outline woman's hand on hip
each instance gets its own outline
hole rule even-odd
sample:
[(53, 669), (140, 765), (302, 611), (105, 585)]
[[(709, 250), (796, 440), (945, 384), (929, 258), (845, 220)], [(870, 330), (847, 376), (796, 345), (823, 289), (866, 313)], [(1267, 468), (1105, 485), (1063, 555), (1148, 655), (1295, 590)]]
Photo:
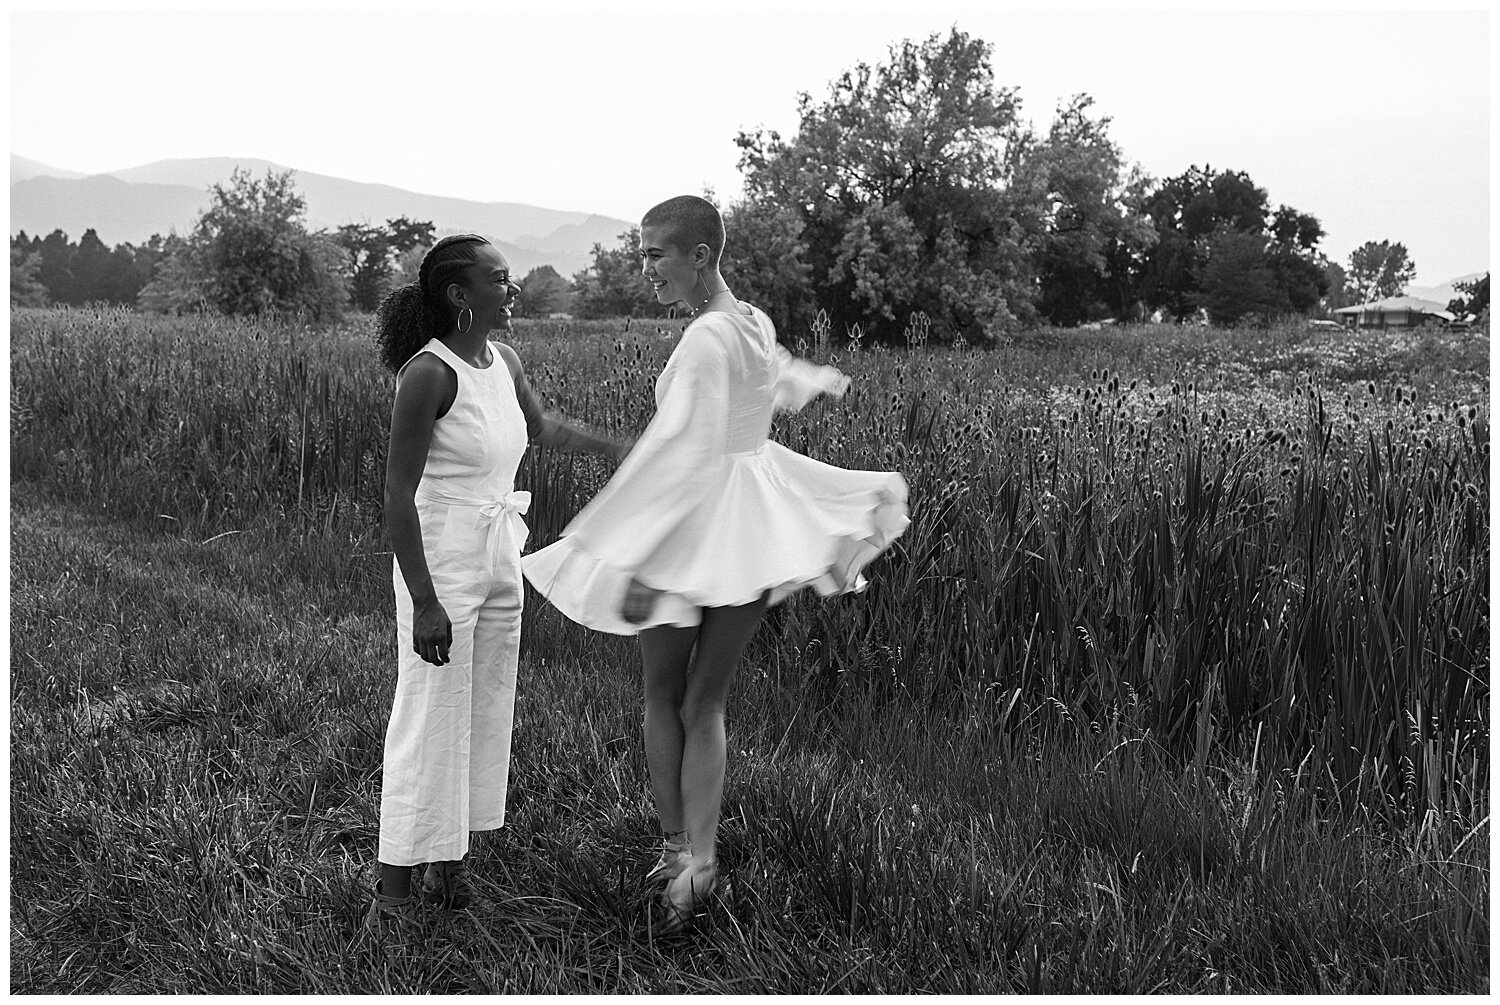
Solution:
[(413, 649), (424, 661), (440, 666), (449, 662), (449, 655), (452, 644), (452, 626), (444, 608), (439, 601), (435, 599), (415, 606), (413, 617)]

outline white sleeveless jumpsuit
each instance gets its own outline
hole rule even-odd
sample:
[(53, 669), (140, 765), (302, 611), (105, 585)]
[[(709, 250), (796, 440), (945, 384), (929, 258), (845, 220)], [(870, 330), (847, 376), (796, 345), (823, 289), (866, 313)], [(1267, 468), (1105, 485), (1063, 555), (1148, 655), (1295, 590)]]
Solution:
[(423, 661), (412, 649), (413, 603), (398, 564), (392, 561), (398, 632), (398, 679), (384, 749), (378, 861), (396, 866), (461, 859), (469, 849), (470, 833), (503, 825), (510, 755), (523, 595), (519, 558), (528, 531), (521, 517), (530, 505), (530, 493), (514, 491), (514, 478), (529, 437), (510, 369), (494, 348), (488, 368), (474, 368), (434, 338), (421, 351), (437, 355), (457, 376), (457, 394), (449, 411), (437, 420), (415, 499), (425, 552), (436, 593), (453, 626), (449, 663), (439, 666)]

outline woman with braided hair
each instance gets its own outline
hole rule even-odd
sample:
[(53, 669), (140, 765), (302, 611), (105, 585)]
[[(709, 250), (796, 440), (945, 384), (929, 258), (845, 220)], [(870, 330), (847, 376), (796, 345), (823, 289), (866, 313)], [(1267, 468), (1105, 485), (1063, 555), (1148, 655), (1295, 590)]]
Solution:
[(413, 866), (426, 864), (421, 886), (422, 898), (459, 910), (480, 903), (463, 862), (472, 832), (499, 828), (504, 821), (523, 593), (519, 563), (530, 493), (515, 490), (514, 477), (528, 442), (623, 457), (630, 445), (585, 430), (543, 412), (529, 386), (515, 350), (488, 335), (510, 329), (510, 310), (519, 291), (503, 254), (482, 236), (461, 235), (442, 238), (422, 259), (418, 281), (390, 292), (377, 312), (377, 335), (382, 363), (397, 376), (384, 495), (386, 529), (394, 551), (393, 586), (396, 599), (399, 666), (384, 752), (378, 859), (380, 875), (364, 925), (373, 931), (414, 919), (417, 902), (411, 891)]

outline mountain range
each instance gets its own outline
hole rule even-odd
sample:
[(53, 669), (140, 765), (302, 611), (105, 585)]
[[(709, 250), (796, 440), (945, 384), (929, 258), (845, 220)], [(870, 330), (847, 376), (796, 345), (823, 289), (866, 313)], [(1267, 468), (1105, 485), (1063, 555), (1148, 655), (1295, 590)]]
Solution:
[(1461, 295), (1456, 286), (1461, 283), (1471, 283), (1483, 278), (1488, 273), (1478, 272), (1457, 277), (1437, 286), (1407, 286), (1401, 295), (1435, 302), (1445, 305)]
[[(227, 183), (237, 166), (260, 178), (269, 170), (284, 171), (288, 167), (257, 158), (208, 158), (159, 161), (137, 167), (91, 175), (63, 169), (11, 154), (10, 232), (42, 236), (60, 229), (76, 242), (91, 227), (105, 245), (142, 244), (155, 234), (187, 234), (210, 202), (210, 185)], [(630, 228), (630, 222), (590, 213), (550, 209), (518, 203), (475, 201), (417, 193), (385, 185), (353, 181), (298, 170), (293, 183), (306, 202), (306, 224), (312, 229), (334, 229), (345, 223), (379, 223), (399, 217), (432, 222), (438, 235), (464, 231), (483, 234), (496, 243), (516, 273), (523, 275), (539, 265), (550, 265), (567, 278), (591, 265), (593, 244), (616, 247), (620, 235)]]

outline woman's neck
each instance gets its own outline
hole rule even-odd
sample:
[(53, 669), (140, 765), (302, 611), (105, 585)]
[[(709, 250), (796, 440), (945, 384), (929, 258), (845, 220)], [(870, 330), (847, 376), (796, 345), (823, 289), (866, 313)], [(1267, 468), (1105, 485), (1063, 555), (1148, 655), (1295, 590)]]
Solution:
[(488, 332), (481, 332), (472, 328), (466, 332), (461, 332), (454, 326), (442, 339), (445, 345), (458, 356), (477, 368), (483, 368), (490, 364), (490, 350), (488, 344)]
[(704, 276), (703, 282), (696, 292), (702, 297), (696, 297), (688, 303), (689, 310), (694, 316), (713, 311), (738, 312), (738, 302), (720, 273), (715, 269), (712, 273)]

